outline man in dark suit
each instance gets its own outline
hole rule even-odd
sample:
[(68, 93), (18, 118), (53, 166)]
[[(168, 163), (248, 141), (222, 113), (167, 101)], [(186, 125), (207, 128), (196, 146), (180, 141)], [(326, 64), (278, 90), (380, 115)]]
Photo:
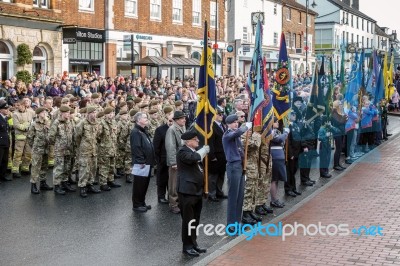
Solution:
[(301, 143), (300, 127), (296, 121), (296, 112), (292, 111), (290, 114), (290, 127), (289, 125), (290, 132), (287, 139), (288, 143), (287, 148), (288, 146), (287, 163), (286, 167), (287, 173), (287, 181), (284, 186), (285, 190), (285, 194), (292, 197), (296, 197), (297, 195), (301, 195), (301, 192), (297, 191), (296, 186), (296, 182), (295, 177), (298, 167), (298, 158), (302, 148)]
[(170, 202), (165, 198), (166, 192), (168, 188), (168, 180), (169, 176), (167, 163), (166, 160), (167, 155), (165, 145), (165, 139), (166, 133), (168, 129), (173, 123), (173, 110), (171, 106), (166, 106), (163, 110), (165, 116), (166, 122), (155, 130), (155, 132), (153, 140), (153, 144), (155, 152), (157, 163), (157, 186), (158, 202), (162, 204), (167, 204)]
[[(180, 148), (176, 155), (177, 161), (177, 188), (179, 203), (179, 207), (181, 211), (182, 223), (182, 231), (183, 253), (190, 256), (199, 256), (199, 253), (205, 253), (207, 249), (203, 249), (198, 246), (197, 241), (196, 229), (199, 224), (200, 216), (202, 208), (203, 180), (203, 171), (201, 162), (206, 155), (210, 150), (209, 146), (205, 146), (197, 151), (196, 150), (199, 145), (199, 140), (195, 131), (189, 131), (181, 134), (181, 139), (184, 141), (184, 145)], [(188, 231), (190, 224), (190, 234)]]
[(7, 102), (3, 100), (0, 100), (0, 182), (1, 184), (1, 180), (11, 181), (12, 179), (11, 177), (7, 177), (6, 175), (8, 160), (8, 154), (10, 145), (9, 132), (9, 128), (7, 120), (8, 114), (9, 114)]
[(209, 173), (210, 171), (209, 182), (209, 201), (219, 202), (218, 198), (228, 198), (222, 191), (226, 169), (226, 159), (222, 143), (222, 136), (226, 130), (226, 126), (222, 123), (224, 111), (218, 108), (218, 112), (215, 120), (213, 124), (213, 133), (209, 141), (210, 151), (209, 156), (210, 164)]

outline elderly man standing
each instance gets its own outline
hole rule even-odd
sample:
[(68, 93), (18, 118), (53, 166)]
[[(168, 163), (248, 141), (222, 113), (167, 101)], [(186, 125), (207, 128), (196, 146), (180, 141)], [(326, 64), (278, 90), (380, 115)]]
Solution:
[(132, 199), (134, 211), (143, 212), (147, 212), (151, 207), (150, 205), (146, 205), (145, 199), (149, 184), (151, 172), (151, 168), (155, 165), (155, 156), (153, 144), (147, 128), (149, 121), (146, 113), (139, 112), (134, 115), (135, 125), (130, 136), (133, 170), (132, 172), (134, 176)]
[[(177, 175), (177, 188), (182, 219), (182, 231), (183, 253), (192, 256), (199, 256), (199, 253), (205, 253), (207, 249), (200, 248), (197, 243), (196, 229), (199, 224), (200, 216), (202, 208), (203, 180), (203, 171), (201, 162), (206, 155), (210, 150), (209, 146), (205, 146), (197, 151), (196, 150), (199, 145), (199, 140), (195, 132), (189, 131), (182, 134), (181, 138), (184, 142), (184, 144), (179, 150), (177, 154), (177, 164), (178, 168)], [(191, 225), (189, 234), (189, 225)]]
[(169, 168), (168, 193), (169, 195), (169, 203), (170, 211), (178, 215), (180, 212), (177, 201), (178, 197), (177, 192), (177, 184), (176, 186), (177, 178), (177, 169), (176, 156), (177, 152), (182, 145), (181, 136), (186, 130), (185, 126), (186, 120), (186, 115), (181, 111), (175, 111), (173, 118), (174, 121), (173, 124), (167, 131), (165, 139), (165, 145), (167, 153), (167, 164)]
[(9, 181), (13, 180), (10, 178), (12, 177), (7, 177), (6, 175), (8, 160), (8, 155), (10, 144), (9, 132), (10, 130), (8, 123), (8, 118), (9, 112), (7, 102), (4, 100), (0, 100), (0, 182), (1, 184), (1, 179)]

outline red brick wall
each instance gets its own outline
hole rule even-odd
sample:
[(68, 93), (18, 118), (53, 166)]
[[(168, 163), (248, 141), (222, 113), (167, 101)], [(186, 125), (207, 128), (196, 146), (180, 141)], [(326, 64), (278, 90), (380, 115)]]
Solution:
[(106, 76), (111, 76), (113, 77), (117, 75), (117, 71), (116, 66), (117, 65), (116, 60), (117, 47), (115, 43), (106, 43), (105, 46), (105, 56), (106, 68), (105, 70)]
[(79, 0), (72, 0), (70, 1), (62, 1), (62, 8), (63, 20), (65, 25), (76, 25), (79, 27), (100, 29), (104, 29), (105, 25), (105, 6), (104, 1), (94, 0), (94, 12), (86, 11), (79, 11)]
[[(33, 19), (46, 19), (61, 20), (62, 18), (61, 8), (60, 1), (52, 0), (50, 2), (50, 8), (48, 9), (33, 7), (33, 0), (14, 0), (14, 3), (8, 3), (0, 2), (0, 7), (2, 8), (1, 15), (7, 16), (7, 14), (13, 15), (17, 14), (23, 16)], [(37, 11), (35, 12), (29, 12), (23, 13), (24, 10), (31, 11)]]

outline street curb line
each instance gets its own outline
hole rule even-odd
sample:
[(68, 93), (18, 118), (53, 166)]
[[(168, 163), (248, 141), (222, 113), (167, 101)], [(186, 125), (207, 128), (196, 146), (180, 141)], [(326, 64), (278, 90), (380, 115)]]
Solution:
[[(334, 184), (339, 180), (347, 173), (354, 168), (358, 161), (365, 156), (362, 156), (345, 169), (346, 170), (341, 173), (329, 182), (316, 190), (308, 196), (283, 213), (271, 220), (267, 223), (263, 224), (264, 225), (275, 223), (285, 218), (293, 213), (318, 195), (322, 192), (327, 189)], [(201, 266), (206, 265), (213, 261), (218, 257), (225, 253), (232, 248), (247, 238), (247, 236), (241, 235), (221, 247), (206, 257), (205, 257), (198, 262), (193, 265), (196, 266)], [(399, 138), (400, 132), (393, 136), (391, 140), (384, 143), (380, 145), (369, 153), (368, 152), (367, 157), (368, 157), (375, 153), (379, 149), (388, 145), (393, 141)]]

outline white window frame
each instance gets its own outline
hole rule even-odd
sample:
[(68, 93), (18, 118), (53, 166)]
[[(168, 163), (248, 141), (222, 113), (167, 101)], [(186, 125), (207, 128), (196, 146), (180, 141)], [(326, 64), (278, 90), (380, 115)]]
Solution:
[[(215, 28), (217, 27), (216, 14), (218, 12), (217, 8), (218, 10), (217, 3), (214, 1), (210, 1), (210, 28)], [(215, 24), (212, 23), (214, 22)]]
[[(182, 23), (183, 21), (183, 5), (182, 0), (172, 0), (172, 5), (173, 3), (172, 10), (172, 21), (175, 22)], [(174, 13), (175, 11), (179, 11), (179, 18), (177, 19), (174, 18)]]
[[(125, 0), (124, 3), (125, 12), (125, 16), (132, 17), (137, 17), (138, 15), (137, 10), (138, 12), (138, 0)], [(133, 4), (133, 9), (134, 9), (133, 11), (135, 12), (130, 12), (127, 7), (128, 6), (128, 2)]]
[[(94, 0), (79, 0), (78, 3), (78, 7), (79, 11), (89, 11), (93, 12), (94, 10)], [(81, 1), (90, 1), (90, 6), (89, 8), (85, 7), (82, 7), (81, 5)]]
[(245, 42), (249, 42), (248, 29), (247, 27), (243, 27), (243, 31), (242, 40)]
[[(150, 0), (150, 19), (153, 20), (157, 20), (161, 21), (162, 13), (161, 4), (162, 4), (161, 0)], [(157, 16), (153, 16), (152, 13), (152, 8), (153, 4), (154, 6), (158, 6), (159, 10), (159, 15)]]
[(289, 7), (287, 7), (286, 18), (286, 20), (291, 21), (292, 16), (291, 15), (291, 8)]
[(50, 0), (33, 0), (33, 6), (39, 8), (47, 9), (49, 8), (49, 4)]
[[(201, 26), (201, 0), (193, 0), (192, 3), (192, 24), (194, 25)], [(195, 21), (195, 17), (196, 18), (198, 17), (198, 21)], [(196, 14), (197, 16), (195, 16)]]

